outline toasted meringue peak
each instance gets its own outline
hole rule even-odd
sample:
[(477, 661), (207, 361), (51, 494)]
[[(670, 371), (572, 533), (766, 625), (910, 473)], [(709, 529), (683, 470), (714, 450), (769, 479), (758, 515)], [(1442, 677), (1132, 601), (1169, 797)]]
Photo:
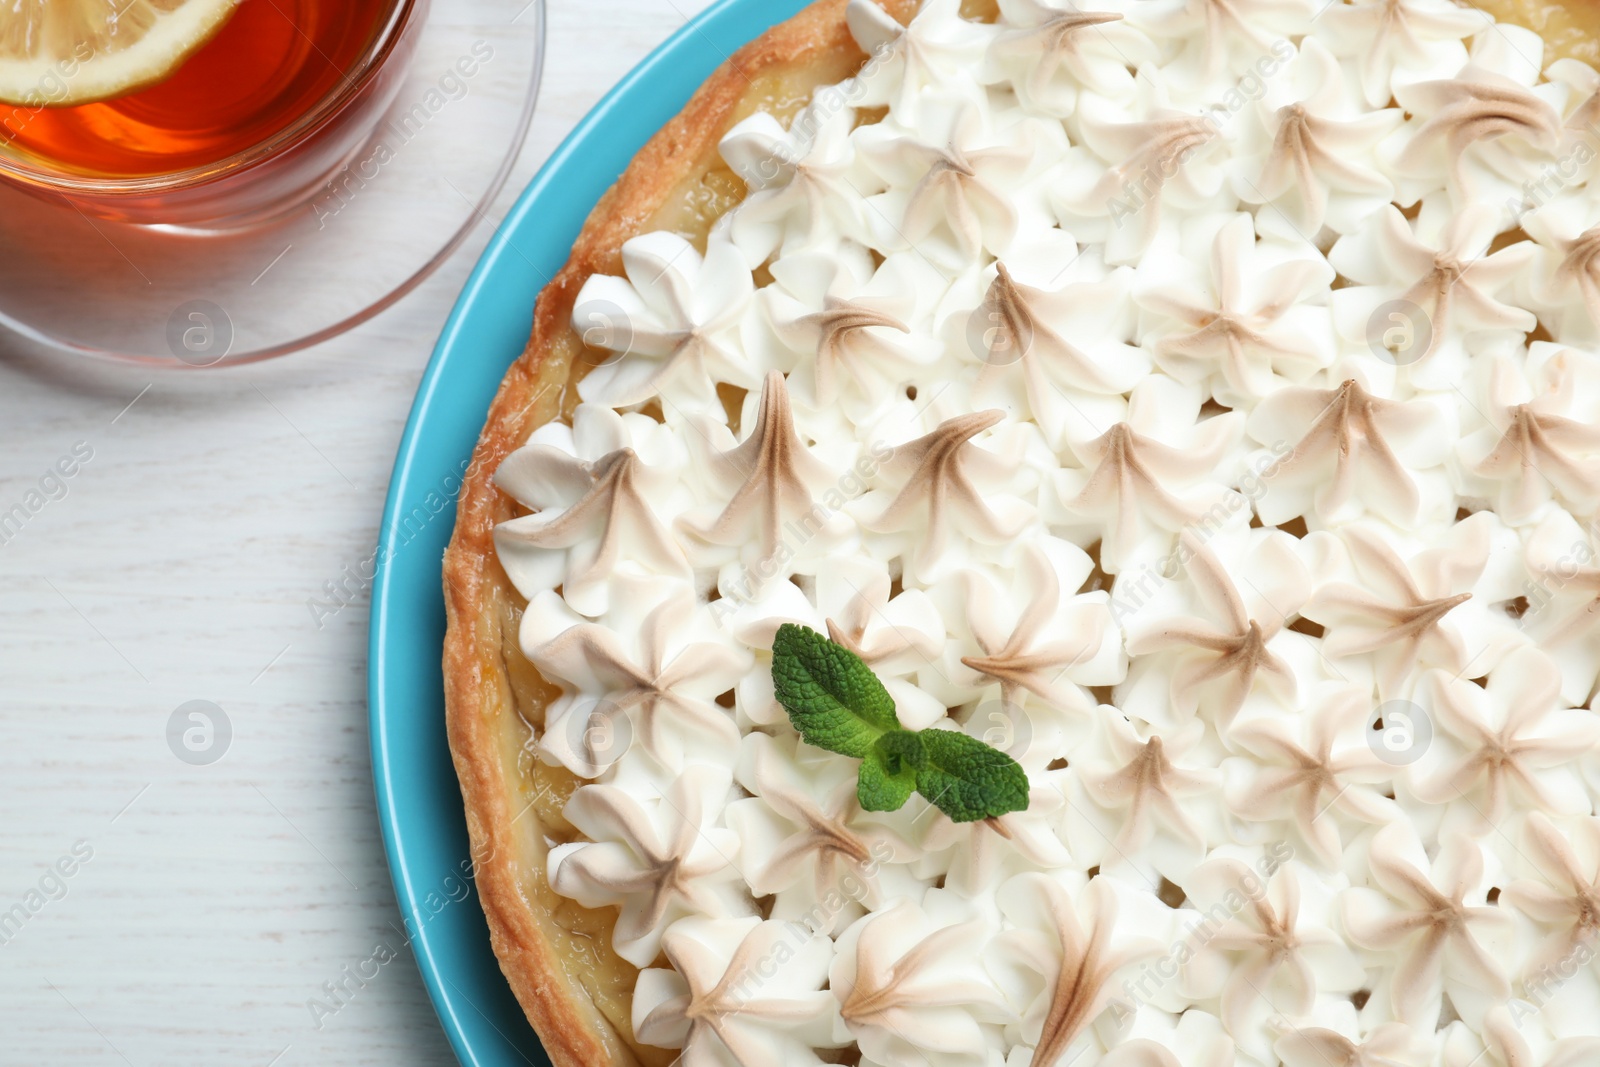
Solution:
[(1047, 522), (1069, 528), (1087, 527), (1101, 541), (1100, 562), (1107, 573), (1120, 573), (1150, 545), (1167, 543), (1184, 524), (1244, 511), (1246, 499), (1229, 488), (1224, 459), (1239, 443), (1242, 418), (1232, 411), (1203, 417), (1199, 388), (1153, 374), (1133, 387), (1124, 419), (1085, 443), (1072, 446), (1081, 468), (1065, 467), (1055, 475), (1055, 493), (1060, 505), (1044, 509)]
[(1596, 330), (1600, 330), (1600, 225), (1585, 230), (1573, 239), (1559, 241), (1561, 258), (1557, 272), (1557, 282), (1575, 288), (1581, 299), (1583, 307)]
[[(1509, 918), (1497, 908), (1468, 903), (1469, 893), (1481, 900), (1484, 858), (1479, 846), (1462, 837), (1447, 837), (1431, 865), (1415, 842), (1409, 827), (1396, 823), (1381, 829), (1373, 840), (1369, 859), (1373, 888), (1348, 889), (1344, 901), (1344, 926), (1351, 939), (1362, 947), (1394, 952), (1399, 960), (1389, 992), (1392, 1008), (1399, 1021), (1412, 1025), (1435, 1025), (1441, 991), (1455, 983), (1469, 984), (1495, 997), (1509, 997), (1510, 987), (1501, 964), (1488, 946), (1504, 934)], [(1447, 950), (1452, 964), (1447, 972), (1443, 965)]]
[[(1487, 536), (1464, 548), (1466, 556), (1455, 567), (1430, 569), (1429, 552), (1418, 558), (1424, 573), (1416, 574), (1377, 533), (1353, 524), (1340, 532), (1361, 583), (1333, 582), (1318, 589), (1300, 613), (1327, 628), (1322, 653), (1335, 657), (1372, 655), (1377, 662), (1380, 693), (1395, 694), (1420, 661), (1455, 671), (1465, 669), (1468, 652), (1457, 630), (1441, 626), (1449, 613), (1472, 598), (1472, 593), (1455, 587), (1472, 585), (1487, 563), (1489, 548)], [(1449, 575), (1450, 585), (1442, 585), (1436, 576)]]
[(1393, 401), (1374, 396), (1353, 378), (1332, 389), (1285, 389), (1257, 408), (1253, 432), (1258, 438), (1275, 436), (1280, 428), (1309, 427), (1268, 477), (1269, 493), (1257, 504), (1265, 521), (1281, 522), (1298, 512), (1288, 494), (1277, 500), (1275, 491), (1286, 488), (1314, 487), (1314, 504), (1320, 515), (1341, 516), (1356, 501), (1396, 522), (1413, 521), (1422, 502), (1414, 476), (1390, 442), (1391, 437), (1417, 437), (1437, 419), (1426, 405)]
[(1175, 328), (1155, 341), (1155, 352), (1175, 376), (1186, 381), (1218, 374), (1232, 395), (1257, 397), (1271, 391), (1274, 378), (1280, 367), (1301, 379), (1320, 363), (1319, 354), (1283, 318), (1310, 289), (1332, 281), (1326, 263), (1308, 258), (1293, 258), (1267, 269), (1260, 261), (1251, 216), (1239, 213), (1219, 228), (1210, 248), (1210, 290), (1208, 296), (1185, 295), (1160, 289), (1148, 289), (1137, 298), (1143, 307), (1174, 322)]
[(780, 877), (784, 868), (798, 865), (794, 861), (808, 853), (816, 855), (817, 878), (831, 881), (832, 867), (841, 862), (860, 868), (870, 860), (871, 854), (862, 839), (846, 827), (845, 820), (856, 806), (851, 790), (838, 790), (825, 808), (793, 795), (786, 796), (779, 790), (768, 789), (764, 799), (801, 826), (800, 834), (792, 841), (791, 852), (775, 860), (751, 880), (752, 888), (757, 890), (770, 879)]
[[(514, 580), (528, 568), (542, 568), (546, 563), (566, 564), (565, 597), (576, 610), (591, 615), (603, 614), (607, 601), (606, 579), (623, 564), (644, 565), (657, 573), (687, 577), (688, 568), (681, 551), (653, 510), (643, 486), (644, 465), (630, 447), (620, 449), (591, 462), (579, 460), (546, 445), (529, 445), (503, 467), (497, 481), (527, 506), (545, 505), (545, 510), (500, 524), (495, 531), (497, 552)], [(563, 505), (557, 502), (579, 487), (581, 494)], [(548, 496), (536, 482), (560, 489)], [(538, 587), (537, 580), (529, 576), (530, 593)]]
[(1451, 739), (1456, 756), (1437, 776), (1416, 783), (1417, 794), (1431, 804), (1463, 803), (1477, 832), (1484, 833), (1500, 823), (1511, 808), (1565, 815), (1587, 814), (1591, 805), (1577, 775), (1568, 766), (1574, 753), (1591, 753), (1600, 741), (1600, 724), (1591, 712), (1568, 710), (1560, 695), (1560, 673), (1545, 654), (1531, 647), (1514, 651), (1491, 676), (1487, 690), (1435, 671), (1426, 682), (1431, 714), (1438, 728)]
[(1532, 521), (1549, 499), (1558, 498), (1576, 514), (1592, 514), (1600, 500), (1600, 426), (1571, 415), (1589, 415), (1577, 398), (1579, 371), (1576, 364), (1584, 358), (1575, 353), (1560, 353), (1540, 367), (1543, 389), (1534, 396), (1514, 367), (1504, 360), (1497, 361), (1491, 371), (1489, 421), (1498, 438), (1487, 452), (1468, 460), (1470, 471), (1498, 485), (1498, 512), (1507, 524), (1520, 525)]
[(576, 387), (583, 400), (616, 408), (641, 403), (662, 392), (671, 403), (699, 410), (715, 405), (714, 382), (724, 382), (748, 388), (758, 379), (737, 345), (738, 322), (754, 291), (751, 275), (736, 247), (722, 239), (709, 242), (704, 256), (677, 234), (651, 233), (627, 241), (621, 254), (627, 280), (600, 274), (591, 275), (574, 303), (574, 324), (591, 347), (610, 349), (624, 358), (611, 358), (588, 373)]
[(1111, 513), (1111, 538), (1123, 544), (1136, 535), (1134, 510), (1139, 510), (1165, 527), (1175, 531), (1199, 516), (1194, 509), (1184, 507), (1169, 494), (1154, 471), (1164, 466), (1190, 467), (1191, 456), (1141, 437), (1126, 422), (1117, 424), (1090, 444), (1086, 451), (1099, 459), (1094, 472), (1073, 505), (1089, 512), (1102, 511)]
[(823, 244), (836, 229), (857, 229), (862, 223), (863, 201), (855, 142), (849, 136), (855, 117), (850, 107), (830, 106), (820, 100), (805, 111), (787, 130), (766, 112), (759, 112), (732, 128), (719, 144), (719, 152), (753, 191), (730, 226), (730, 238), (752, 262), (763, 262), (776, 251), (792, 253)]
[[(1039, 0), (1006, 0), (1004, 7), (1014, 27), (1001, 32), (991, 49), (1000, 60), (1018, 63), (1028, 73), (1017, 81), (1018, 91), (1039, 106), (1055, 105), (1062, 95), (1054, 90), (1062, 83), (1104, 84), (1104, 75), (1100, 69), (1108, 58), (1095, 53), (1117, 54), (1118, 44), (1100, 28), (1123, 19), (1123, 15), (1113, 11), (1083, 11), (1069, 6), (1064, 8)], [(1057, 105), (1065, 112), (1071, 97)], [(1071, 76), (1065, 79), (1057, 77), (1064, 72)]]
[(944, 624), (922, 590), (901, 590), (893, 596), (892, 580), (886, 570), (871, 567), (865, 577), (849, 566), (841, 566), (833, 576), (838, 582), (820, 580), (817, 595), (830, 639), (847, 648), (877, 670), (896, 673), (932, 662), (944, 650)]
[(982, 1063), (988, 1043), (982, 1024), (1005, 1021), (1011, 1015), (999, 992), (973, 961), (974, 951), (993, 934), (988, 922), (978, 918), (952, 923), (907, 899), (860, 921), (840, 938), (829, 981), (843, 1018), (867, 1056), (887, 1064), (927, 1063), (939, 1067)]
[(1336, 5), (1318, 20), (1336, 54), (1356, 64), (1366, 104), (1377, 109), (1390, 101), (1398, 72), (1418, 69), (1458, 69), (1467, 57), (1461, 41), (1491, 24), (1489, 18), (1481, 12), (1460, 7), (1446, 0), (1364, 0), (1358, 3)]
[(898, 114), (913, 119), (928, 106), (924, 99), (967, 71), (975, 70), (998, 29), (960, 17), (958, 0), (927, 0), (907, 27), (901, 25), (873, 0), (849, 0), (846, 13), (848, 26), (860, 47), (879, 61), (852, 81), (863, 106), (889, 106)]
[(872, 346), (872, 335), (859, 332), (874, 328), (889, 329), (905, 335), (910, 329), (894, 316), (863, 304), (828, 295), (823, 310), (803, 317), (798, 322), (816, 332), (816, 365), (817, 401), (822, 404), (832, 403), (838, 393), (838, 379), (841, 373), (851, 373), (856, 361), (870, 363), (874, 357), (881, 358), (881, 346)]
[[(680, 642), (682, 620), (693, 613), (693, 596), (681, 586), (644, 617), (638, 635), (640, 653), (636, 660), (623, 648), (620, 638), (607, 627), (587, 623), (571, 626), (531, 650), (529, 657), (547, 678), (572, 685), (603, 700), (607, 713), (624, 714), (637, 721), (638, 736), (653, 756), (668, 768), (680, 771), (688, 754), (683, 738), (686, 731), (695, 754), (718, 753), (727, 761), (738, 747), (739, 733), (730, 716), (711, 701), (738, 681), (751, 664), (749, 656), (720, 643), (706, 641)], [(612, 742), (610, 732), (593, 728), (571, 729), (549, 716), (541, 747), (583, 777), (595, 777), (595, 768), (607, 767), (621, 753), (593, 751)]]
[(642, 802), (625, 789), (614, 785), (584, 785), (574, 792), (563, 813), (589, 840), (555, 847), (549, 854), (549, 878), (556, 890), (590, 907), (621, 906), (612, 940), (619, 955), (638, 966), (646, 966), (659, 952), (663, 931), (671, 919), (697, 914), (733, 917), (749, 909), (731, 888), (737, 873), (730, 858), (737, 853), (738, 839), (729, 831), (715, 826), (731, 779), (726, 771), (701, 766), (678, 777), (654, 803)]
[(1293, 189), (1300, 189), (1303, 200), (1294, 217), (1298, 225), (1313, 233), (1320, 229), (1326, 211), (1327, 189), (1333, 181), (1369, 191), (1384, 184), (1376, 174), (1360, 171), (1345, 162), (1342, 151), (1370, 144), (1370, 138), (1359, 134), (1353, 136), (1333, 123), (1310, 114), (1303, 103), (1284, 105), (1277, 116), (1279, 122), (1270, 155), (1260, 178), (1261, 193), (1274, 199)]
[[(1257, 178), (1244, 181), (1240, 197), (1249, 202), (1266, 201), (1277, 205), (1299, 232), (1314, 237), (1328, 219), (1330, 193), (1376, 206), (1394, 193), (1393, 183), (1380, 172), (1372, 150), (1400, 123), (1401, 113), (1394, 109), (1354, 114), (1347, 104), (1344, 80), (1335, 57), (1313, 38), (1302, 43), (1298, 71), (1306, 85), (1270, 112), (1271, 145), (1262, 158)], [(1348, 223), (1334, 223), (1336, 229), (1348, 229)]]
[(1070, 854), (1055, 832), (1065, 804), (1061, 793), (1049, 783), (1032, 786), (1028, 808), (998, 817), (957, 824), (939, 812), (927, 817), (932, 821), (920, 844), (930, 852), (948, 853), (950, 863), (945, 882), (947, 889), (970, 897), (985, 894), (1012, 874), (1056, 870), (1070, 862)]
[(1505, 888), (1501, 899), (1537, 922), (1554, 928), (1553, 941), (1541, 947), (1538, 958), (1530, 963), (1529, 973), (1569, 956), (1573, 948), (1600, 935), (1600, 833), (1600, 824), (1593, 815), (1581, 818), (1567, 830), (1559, 827), (1543, 814), (1534, 811), (1526, 820), (1523, 851), (1539, 877), (1519, 878)]
[(1054, 706), (1089, 710), (1082, 693), (1060, 683), (1074, 667), (1089, 661), (1100, 651), (1105, 629), (1080, 623), (1065, 639), (1043, 640), (1061, 606), (1062, 592), (1056, 572), (1042, 552), (1036, 549), (1029, 551), (1025, 570), (1035, 594), (1007, 635), (998, 625), (987, 598), (988, 591), (975, 583), (968, 585), (969, 619), (982, 655), (962, 657), (960, 663), (999, 684), (1003, 701), (1010, 706), (1016, 704), (1023, 690)]
[(917, 146), (912, 150), (923, 158), (924, 174), (909, 196), (901, 229), (912, 244), (933, 234), (936, 229), (947, 226), (954, 235), (961, 258), (973, 257), (986, 241), (1001, 249), (1008, 243), (1017, 223), (1015, 211), (996, 185), (987, 180), (984, 173), (993, 168), (1018, 172), (1030, 156), (1021, 146), (1000, 145), (986, 148), (962, 150), (954, 141), (942, 147)]
[[(853, 879), (870, 905), (883, 898), (874, 874), (885, 861), (910, 858), (911, 847), (893, 828), (862, 818), (853, 775), (821, 773), (796, 752), (795, 744), (752, 733), (740, 766), (739, 778), (756, 797), (751, 801), (735, 801), (729, 812), (730, 827), (750, 831), (740, 835), (747, 842), (742, 858), (751, 892), (763, 896), (783, 892), (809, 880), (810, 899), (821, 902), (831, 893), (847, 892)], [(773, 817), (764, 820), (759, 812), (742, 810), (761, 808)], [(774, 824), (769, 827), (756, 825), (758, 821)]]
[(1452, 181), (1458, 190), (1468, 190), (1464, 156), (1477, 146), (1491, 142), (1512, 141), (1535, 153), (1553, 154), (1562, 136), (1562, 121), (1550, 104), (1516, 83), (1493, 72), (1469, 65), (1454, 79), (1419, 83), (1396, 90), (1400, 105), (1423, 118), (1398, 160), (1401, 169), (1412, 173), (1432, 166), (1431, 160), (1442, 153)]
[(746, 919), (688, 919), (674, 927), (662, 944), (670, 970), (650, 970), (641, 975), (641, 994), (634, 998), (634, 1029), (641, 1039), (661, 1047), (681, 1048), (684, 1067), (717, 1067), (728, 1064), (778, 1063), (808, 1065), (824, 1063), (814, 1049), (847, 1045), (833, 997), (824, 988), (829, 957), (828, 943), (795, 923)]
[(1388, 816), (1373, 785), (1388, 780), (1393, 770), (1358, 740), (1365, 727), (1366, 704), (1359, 692), (1348, 688), (1328, 699), (1308, 717), (1302, 742), (1299, 731), (1287, 723), (1265, 718), (1235, 729), (1232, 740), (1256, 760), (1248, 780), (1229, 798), (1230, 807), (1241, 818), (1255, 822), (1288, 817), (1324, 867), (1336, 868), (1343, 850), (1339, 814), (1365, 824), (1380, 823)]
[(1500, 1062), (1518, 1067), (1526, 1063), (1532, 1067), (1577, 1067), (1600, 1055), (1600, 1038), (1585, 1036), (1570, 1037), (1551, 1043), (1542, 1039), (1542, 1035), (1525, 1034), (1511, 1008), (1497, 1006), (1486, 1012), (1483, 1027), (1483, 1042), (1486, 1052), (1493, 1052)]
[(1288, 1067), (1389, 1067), (1415, 1063), (1416, 1036), (1402, 1023), (1388, 1022), (1376, 1026), (1364, 1040), (1353, 1039), (1333, 1030), (1322, 1027), (1296, 1027), (1277, 1040), (1272, 1049)]
[(1520, 621), (1529, 638), (1555, 659), (1560, 669), (1562, 695), (1569, 705), (1587, 704), (1600, 674), (1600, 569), (1590, 530), (1562, 511), (1547, 515), (1527, 534), (1524, 549), (1527, 580), (1521, 591), (1528, 599), (1528, 609)]
[(1164, 193), (1168, 184), (1181, 179), (1191, 158), (1218, 141), (1217, 129), (1210, 117), (1162, 107), (1145, 120), (1122, 122), (1097, 119), (1087, 115), (1080, 116), (1085, 144), (1109, 165), (1098, 181), (1072, 205), (1074, 213), (1100, 218), (1109, 210), (1114, 225), (1113, 252), (1108, 252), (1108, 262), (1132, 262), (1149, 247), (1161, 223)]
[[(1049, 409), (1042, 401), (1051, 391), (1065, 387), (1095, 393), (1126, 393), (1149, 371), (1149, 361), (1139, 349), (1109, 338), (1087, 351), (1065, 335), (1092, 336), (1089, 320), (1100, 318), (1126, 294), (1126, 277), (1112, 277), (1102, 282), (1072, 284), (1053, 294), (1015, 281), (1003, 262), (995, 262), (996, 275), (987, 290), (980, 311), (996, 337), (988, 347), (985, 375), (1004, 375), (1010, 362), (1020, 363), (1034, 411), (1039, 414)], [(1003, 346), (1015, 346), (1015, 353)]]
[(954, 529), (963, 535), (989, 542), (1000, 542), (1019, 533), (1025, 517), (1017, 514), (999, 515), (991, 507), (979, 485), (1005, 461), (972, 445), (972, 439), (1002, 421), (1005, 412), (990, 409), (948, 419), (928, 434), (892, 449), (884, 464), (886, 475), (901, 487), (880, 513), (863, 523), (869, 529), (882, 532), (926, 530), (913, 562), (920, 571), (932, 568), (943, 553)]
[(1205, 862), (1187, 879), (1188, 889), (1203, 913), (1218, 903), (1243, 898), (1245, 903), (1213, 932), (1206, 948), (1234, 954), (1233, 969), (1221, 991), (1221, 1017), (1230, 1032), (1249, 1042), (1266, 1012), (1285, 1012), (1299, 1019), (1310, 1014), (1319, 995), (1354, 992), (1366, 979), (1365, 971), (1334, 929), (1333, 917), (1321, 915), (1313, 901), (1303, 899), (1302, 873), (1306, 869), (1291, 862), (1280, 866), (1264, 880), (1255, 868), (1236, 858), (1220, 857)]
[(783, 374), (772, 370), (763, 383), (756, 425), (746, 439), (733, 449), (713, 458), (715, 476), (725, 484), (735, 486), (727, 503), (715, 520), (705, 526), (691, 525), (692, 534), (714, 544), (736, 545), (757, 541), (764, 559), (775, 555), (784, 521), (813, 508), (812, 486), (827, 481), (830, 473), (799, 438)]
[(1021, 224), (1047, 225), (1042, 192), (1029, 192), (1040, 171), (1067, 150), (1067, 138), (1060, 124), (1032, 117), (1001, 118), (985, 97), (969, 90), (941, 98), (942, 106), (911, 120), (862, 127), (862, 156), (884, 191), (868, 199), (868, 240), (877, 246), (915, 252), (950, 275), (1037, 239), (1032, 232), (1019, 237)]
[(1383, 299), (1395, 298), (1416, 308), (1427, 320), (1429, 343), (1419, 352), (1405, 352), (1400, 358), (1413, 369), (1429, 361), (1447, 340), (1459, 345), (1462, 335), (1477, 331), (1499, 330), (1527, 332), (1538, 324), (1531, 312), (1502, 302), (1498, 294), (1526, 267), (1532, 254), (1532, 242), (1517, 242), (1491, 253), (1489, 248), (1500, 227), (1498, 210), (1481, 203), (1466, 207), (1443, 227), (1436, 244), (1421, 240), (1395, 206), (1384, 207), (1363, 235), (1343, 238), (1328, 255), (1331, 263), (1342, 274), (1364, 284), (1386, 286)]
[(1214, 76), (1220, 73), (1236, 74), (1245, 64), (1273, 51), (1274, 46), (1306, 31), (1315, 12), (1313, 5), (1303, 0), (1190, 0), (1185, 5), (1186, 12), (1200, 11), (1205, 27), (1205, 52), (1208, 75)]
[(1005, 936), (1024, 957), (1026, 965), (1048, 978), (1040, 994), (1023, 1012), (1024, 1039), (1033, 1046), (1032, 1062), (1043, 1065), (1065, 1062), (1065, 1054), (1106, 1007), (1113, 994), (1112, 980), (1121, 970), (1159, 951), (1154, 942), (1138, 941), (1118, 946), (1113, 939), (1119, 916), (1117, 898), (1107, 879), (1093, 878), (1080, 894), (1081, 906), (1061, 883), (1037, 874), (1023, 874), (1002, 885), (999, 898), (1018, 928)]
[(1292, 700), (1296, 691), (1296, 675), (1285, 660), (1267, 647), (1281, 631), (1284, 619), (1267, 614), (1265, 623), (1252, 616), (1227, 570), (1191, 528), (1180, 533), (1179, 544), (1186, 562), (1183, 567), (1198, 601), (1218, 622), (1192, 617), (1173, 617), (1140, 632), (1128, 640), (1129, 656), (1145, 656), (1173, 650), (1181, 654), (1172, 671), (1171, 686), (1175, 702), (1194, 707), (1198, 699), (1196, 688), (1218, 679), (1224, 684), (1210, 710), (1221, 728), (1227, 728), (1259, 680), (1281, 700)]
[[(1211, 789), (1214, 781), (1208, 776), (1179, 767), (1167, 753), (1167, 744), (1158, 733), (1141, 742), (1129, 731), (1113, 734), (1113, 744), (1125, 761), (1117, 770), (1085, 783), (1090, 795), (1099, 805), (1122, 813), (1122, 824), (1116, 840), (1116, 848), (1126, 851), (1142, 848), (1159, 828), (1194, 847), (1203, 847), (1204, 835), (1184, 810), (1183, 800)], [(1180, 754), (1192, 747), (1195, 737), (1185, 734), (1177, 747)]]
[(760, 290), (758, 301), (775, 337), (788, 352), (772, 354), (772, 365), (793, 367), (786, 383), (796, 404), (817, 415), (839, 413), (854, 421), (882, 411), (885, 397), (902, 389), (906, 380), (918, 378), (939, 355), (939, 346), (921, 330), (913, 330), (910, 322), (919, 321), (948, 284), (938, 270), (913, 252), (896, 253), (877, 265), (864, 248), (849, 247), (841, 249), (810, 248), (778, 257), (771, 268), (775, 283)]

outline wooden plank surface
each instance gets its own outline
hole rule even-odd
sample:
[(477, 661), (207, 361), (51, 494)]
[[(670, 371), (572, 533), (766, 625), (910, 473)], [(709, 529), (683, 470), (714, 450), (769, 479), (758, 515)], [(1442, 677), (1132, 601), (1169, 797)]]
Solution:
[[(395, 448), (420, 374), (451, 304), (490, 231), (484, 226), (431, 281), (370, 324), (307, 353), (224, 373), (172, 375), (85, 362), (0, 335), (0, 512), (20, 501), (44, 502), (0, 550), (0, 1065), (444, 1065), (453, 1061), (410, 956), (404, 951), (332, 1016), (310, 1005), (384, 944), (400, 947), (399, 921), (378, 834), (367, 750), (365, 684), (366, 598), (320, 619), (307, 604), (371, 554)], [(608, 87), (706, 2), (702, 0), (556, 0), (551, 4), (545, 85), (528, 144), (491, 217), (497, 222), (538, 165)], [(178, 759), (167, 737), (175, 711), (192, 700), (222, 707), (233, 732), (225, 757), (210, 766)]]

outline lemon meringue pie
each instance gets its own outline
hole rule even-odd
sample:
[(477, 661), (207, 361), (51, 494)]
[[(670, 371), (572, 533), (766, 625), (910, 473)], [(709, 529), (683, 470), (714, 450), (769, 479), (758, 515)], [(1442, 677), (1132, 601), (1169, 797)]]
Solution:
[[(1600, 181), (1600, 13), (1590, 7), (1415, 0), (821, 1), (732, 57), (599, 202), (564, 269), (538, 298), (531, 339), (488, 414), (445, 563), (447, 714), (485, 910), (501, 965), (556, 1064), (860, 1064), (875, 1067), (1545, 1067), (1600, 1063), (1600, 717), (1590, 708), (1600, 669)], [(775, 674), (774, 639), (806, 627), (883, 700), (879, 747), (817, 744)], [(1016, 799), (992, 811), (957, 811), (907, 784), (887, 804), (867, 787), (873, 758), (905, 776), (953, 738), (1018, 767)]]

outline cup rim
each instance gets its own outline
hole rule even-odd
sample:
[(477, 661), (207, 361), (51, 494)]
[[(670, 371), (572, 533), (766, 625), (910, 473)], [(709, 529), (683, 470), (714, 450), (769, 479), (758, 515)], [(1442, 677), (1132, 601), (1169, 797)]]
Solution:
[(0, 152), (0, 178), (9, 178), (41, 191), (111, 197), (134, 197), (170, 193), (204, 186), (247, 169), (298, 146), (334, 119), (371, 84), (398, 46), (415, 14), (428, 0), (397, 0), (390, 9), (387, 22), (379, 32), (378, 44), (363, 54), (357, 66), (295, 121), (268, 138), (214, 162), (169, 173), (125, 178), (111, 178), (56, 172), (25, 164)]

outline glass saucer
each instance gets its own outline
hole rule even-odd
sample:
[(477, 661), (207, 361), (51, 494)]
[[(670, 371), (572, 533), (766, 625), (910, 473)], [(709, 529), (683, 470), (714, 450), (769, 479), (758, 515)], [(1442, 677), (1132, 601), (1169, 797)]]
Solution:
[(433, 0), (397, 101), (365, 144), (309, 196), (265, 222), (223, 230), (129, 224), (93, 217), (56, 195), (47, 199), (0, 182), (0, 323), (43, 344), (92, 355), (179, 368), (237, 364), (282, 355), (323, 341), (368, 320), (412, 290), (449, 256), (481, 219), (513, 167), (532, 118), (543, 66), (545, 0)]

